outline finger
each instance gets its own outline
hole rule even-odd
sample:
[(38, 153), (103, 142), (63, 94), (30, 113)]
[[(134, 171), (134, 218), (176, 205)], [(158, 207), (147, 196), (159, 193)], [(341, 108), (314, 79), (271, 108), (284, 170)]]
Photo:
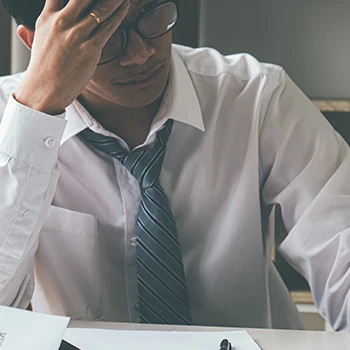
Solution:
[[(103, 23), (115, 14), (120, 12), (120, 15), (122, 15), (122, 20), (126, 15), (130, 6), (130, 0), (102, 0), (97, 3), (92, 9), (88, 8), (88, 13), (82, 22), (86, 29), (90, 31), (90, 33), (98, 27), (98, 25)], [(117, 18), (120, 18), (119, 14)]]
[(96, 29), (92, 37), (93, 42), (94, 41), (103, 47), (111, 36), (118, 28), (127, 14), (129, 10), (130, 6), (130, 1), (125, 1), (108, 19), (103, 22), (103, 24)]
[(83, 17), (84, 14), (85, 16), (85, 12), (88, 7), (93, 5), (93, 4), (97, 2), (93, 0), (69, 0), (66, 6), (64, 11), (65, 15), (72, 16), (77, 19)]
[(58, 11), (62, 9), (64, 7), (68, 0), (46, 0), (43, 11)]

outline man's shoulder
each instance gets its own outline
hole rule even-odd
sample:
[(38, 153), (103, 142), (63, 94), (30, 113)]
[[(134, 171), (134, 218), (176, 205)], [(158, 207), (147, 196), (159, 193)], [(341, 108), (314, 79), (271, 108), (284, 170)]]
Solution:
[(212, 48), (202, 47), (204, 48), (192, 48), (174, 44), (173, 48), (183, 61), (189, 73), (191, 73), (208, 77), (216, 77), (226, 74), (232, 75), (232, 78), (243, 81), (247, 81), (268, 76), (271, 77), (278, 77), (283, 69), (279, 66), (274, 64), (260, 62), (258, 59), (247, 53), (243, 53), (228, 55), (224, 55)]
[(22, 77), (23, 73), (21, 73), (23, 72), (11, 75), (3, 76), (0, 77), (0, 119), (1, 121), (6, 106), (10, 96), (16, 91)]

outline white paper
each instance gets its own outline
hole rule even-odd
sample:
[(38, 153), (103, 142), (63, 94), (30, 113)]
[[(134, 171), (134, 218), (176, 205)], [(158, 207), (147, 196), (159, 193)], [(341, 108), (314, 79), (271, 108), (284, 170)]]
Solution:
[(235, 350), (260, 350), (259, 346), (253, 340), (246, 331), (214, 332), (177, 332), (155, 331), (129, 331), (107, 330), (94, 329), (68, 328), (65, 333), (64, 339), (82, 350), (96, 350), (101, 349), (105, 350), (128, 349), (153, 350), (157, 349), (168, 350), (218, 350), (220, 344), (223, 339), (228, 339)]
[(0, 350), (57, 350), (59, 347), (64, 333), (70, 318), (36, 313), (28, 311), (7, 307), (0, 306)]

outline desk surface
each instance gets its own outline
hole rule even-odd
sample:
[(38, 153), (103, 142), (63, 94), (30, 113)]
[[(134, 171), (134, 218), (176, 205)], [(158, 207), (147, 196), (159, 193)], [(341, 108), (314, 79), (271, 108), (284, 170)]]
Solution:
[[(261, 348), (263, 350), (346, 350), (350, 350), (350, 333), (340, 332), (322, 332), (300, 331), (268, 330), (266, 329), (245, 329)], [(243, 330), (241, 329), (206, 327), (201, 327), (167, 326), (134, 324), (95, 322), (85, 322), (71, 321), (68, 327), (85, 328), (98, 328), (124, 330), (159, 330), (198, 331), (214, 331), (237, 330)]]

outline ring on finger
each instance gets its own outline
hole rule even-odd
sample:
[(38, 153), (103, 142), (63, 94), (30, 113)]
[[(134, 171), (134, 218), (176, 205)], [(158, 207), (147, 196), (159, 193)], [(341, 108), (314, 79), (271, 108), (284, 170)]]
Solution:
[(100, 17), (94, 12), (90, 11), (92, 12), (89, 12), (89, 15), (91, 15), (98, 25), (101, 25), (102, 22)]

